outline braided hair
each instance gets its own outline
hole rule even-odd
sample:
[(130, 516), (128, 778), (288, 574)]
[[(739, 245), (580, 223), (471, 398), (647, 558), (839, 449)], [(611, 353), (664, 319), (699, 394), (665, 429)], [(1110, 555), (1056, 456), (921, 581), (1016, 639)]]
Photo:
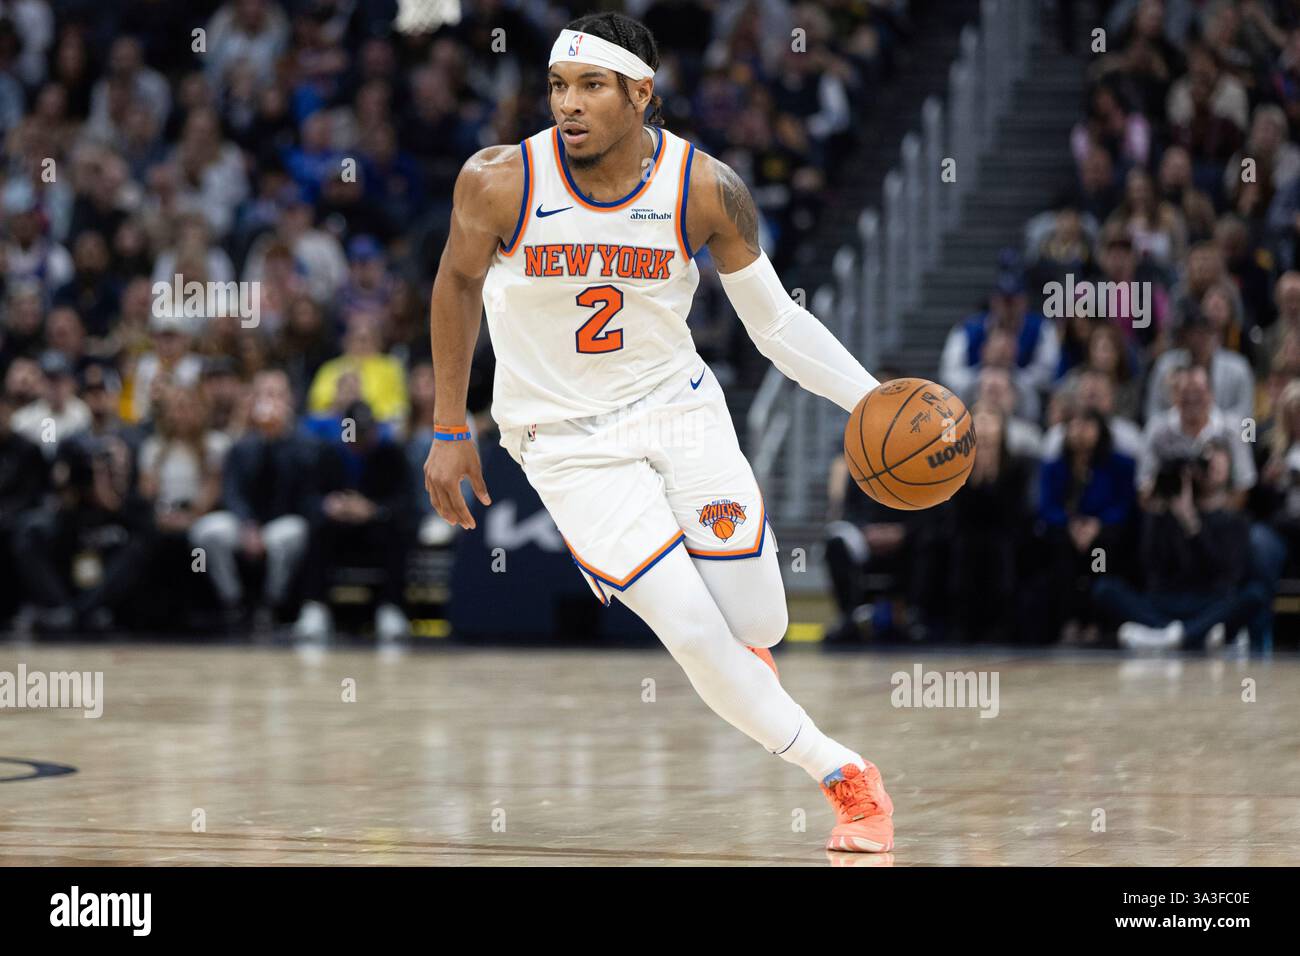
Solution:
[[(568, 23), (566, 29), (591, 34), (626, 49), (638, 57), (654, 70), (659, 69), (660, 61), (656, 42), (652, 33), (647, 27), (637, 20), (616, 12), (604, 12), (580, 17)], [(661, 112), (662, 98), (653, 92), (646, 110), (645, 122), (655, 125), (664, 125)], [(625, 96), (631, 102), (626, 77), (620, 73), (616, 75)]]

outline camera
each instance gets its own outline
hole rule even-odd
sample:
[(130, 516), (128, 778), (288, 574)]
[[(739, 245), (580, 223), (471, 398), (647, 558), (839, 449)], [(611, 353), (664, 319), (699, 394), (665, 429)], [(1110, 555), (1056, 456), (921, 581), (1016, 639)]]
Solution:
[(1204, 454), (1199, 455), (1181, 455), (1162, 460), (1157, 473), (1152, 493), (1153, 498), (1167, 500), (1177, 497), (1182, 491), (1185, 476), (1191, 480), (1194, 487), (1199, 487), (1208, 470), (1208, 457)]

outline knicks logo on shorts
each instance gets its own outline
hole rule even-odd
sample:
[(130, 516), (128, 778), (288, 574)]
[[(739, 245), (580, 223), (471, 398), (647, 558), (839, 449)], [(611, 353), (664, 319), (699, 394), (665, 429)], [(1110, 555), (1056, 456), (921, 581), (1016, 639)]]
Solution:
[(697, 510), (699, 515), (699, 523), (706, 528), (711, 528), (716, 537), (724, 541), (733, 536), (737, 526), (743, 524), (746, 519), (746, 507), (728, 499), (718, 499)]

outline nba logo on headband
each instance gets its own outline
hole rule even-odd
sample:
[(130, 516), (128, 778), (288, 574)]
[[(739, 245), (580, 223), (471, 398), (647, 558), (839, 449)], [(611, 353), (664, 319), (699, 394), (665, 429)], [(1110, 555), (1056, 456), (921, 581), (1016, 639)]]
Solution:
[(562, 31), (553, 44), (548, 64), (552, 66), (557, 62), (581, 62), (606, 68), (635, 80), (640, 80), (653, 77), (655, 72), (651, 67), (632, 52), (600, 37), (566, 29)]

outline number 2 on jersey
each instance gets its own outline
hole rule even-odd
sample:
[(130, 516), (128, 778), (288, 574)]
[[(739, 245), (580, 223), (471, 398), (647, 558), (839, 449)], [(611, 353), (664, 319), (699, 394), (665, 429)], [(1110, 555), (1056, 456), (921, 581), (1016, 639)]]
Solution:
[(623, 307), (623, 293), (613, 285), (599, 285), (586, 288), (576, 296), (577, 305), (588, 307), (601, 306), (599, 310), (576, 331), (576, 350), (580, 353), (599, 354), (621, 349), (623, 345), (623, 329), (604, 331), (605, 326)]

